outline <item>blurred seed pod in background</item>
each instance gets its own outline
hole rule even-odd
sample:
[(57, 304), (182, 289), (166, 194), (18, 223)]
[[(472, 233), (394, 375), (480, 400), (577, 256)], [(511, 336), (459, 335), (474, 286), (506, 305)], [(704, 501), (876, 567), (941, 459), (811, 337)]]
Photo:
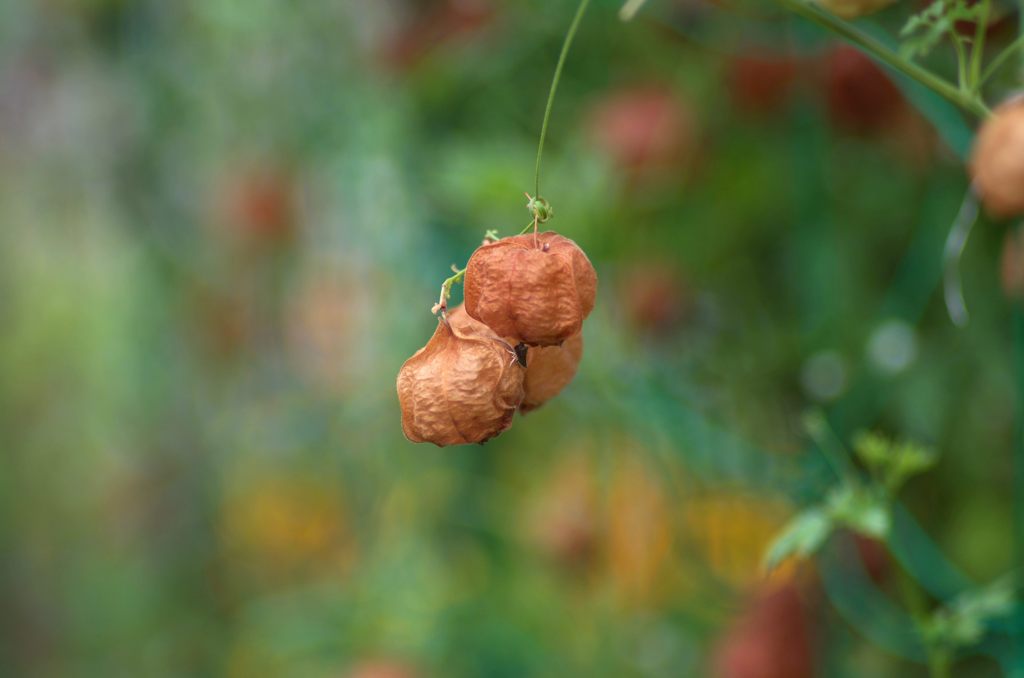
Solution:
[(540, 406), (560, 393), (573, 379), (577, 371), (583, 352), (583, 339), (580, 333), (569, 338), (560, 346), (533, 347), (528, 350), (526, 374), (524, 384), (525, 396), (520, 408), (521, 412), (526, 413)]
[(213, 218), (224, 237), (236, 246), (271, 250), (287, 246), (295, 239), (299, 228), (298, 191), (295, 178), (289, 170), (270, 162), (245, 164), (232, 170), (218, 184)]
[(586, 126), (592, 144), (611, 159), (615, 166), (630, 175), (630, 179), (639, 179), (676, 170), (688, 162), (697, 147), (697, 126), (695, 114), (667, 85), (649, 84), (622, 87), (610, 91), (594, 104), (587, 115)]
[(617, 281), (619, 307), (625, 315), (627, 323), (638, 334), (646, 336), (665, 337), (680, 329), (694, 311), (695, 301), (692, 292), (680, 273), (678, 266), (654, 261), (641, 261), (627, 267)]
[(430, 442), (440, 446), (485, 442), (501, 433), (511, 425), (515, 411), (523, 401), (525, 371), (517, 361), (512, 347), (486, 326), (472, 318), (460, 306), (448, 313), (448, 322), (440, 321), (430, 341), (403, 364), (398, 375), (397, 388), (401, 410), (403, 432), (412, 442)]
[(480, 246), (472, 255), (467, 265), (464, 283), (465, 308), (469, 315), (490, 327), (498, 335), (520, 341), (532, 346), (547, 346), (558, 345), (580, 332), (584, 320), (593, 309), (597, 290), (597, 275), (588, 258), (575, 242), (549, 230), (535, 237), (532, 233), (506, 238)]
[(497, 12), (490, 0), (431, 0), (427, 2), (414, 3), (418, 7), (412, 8), (404, 24), (396, 29), (381, 50), (380, 61), (391, 70), (406, 72), (415, 68), (437, 52), (478, 38), (490, 28), (496, 19)]
[(988, 213), (995, 218), (1002, 219), (1024, 214), (1024, 97), (1018, 96), (1003, 103), (994, 110), (992, 117), (983, 123), (976, 137), (970, 163), (970, 169), (974, 188)]
[(727, 76), (731, 101), (736, 108), (750, 116), (766, 116), (779, 111), (789, 102), (804, 64), (795, 56), (784, 53), (759, 53), (751, 52), (732, 56), (727, 63)]
[(847, 45), (839, 45), (830, 50), (824, 61), (824, 69), (826, 103), (830, 119), (838, 127), (846, 131), (861, 134), (875, 133), (884, 129), (900, 116), (905, 104), (902, 94), (884, 71), (860, 51)]
[(806, 605), (797, 586), (792, 583), (782, 585), (769, 584), (754, 592), (718, 642), (714, 654), (711, 675), (717, 678), (810, 678), (815, 675), (815, 662), (813, 652), (813, 635)]

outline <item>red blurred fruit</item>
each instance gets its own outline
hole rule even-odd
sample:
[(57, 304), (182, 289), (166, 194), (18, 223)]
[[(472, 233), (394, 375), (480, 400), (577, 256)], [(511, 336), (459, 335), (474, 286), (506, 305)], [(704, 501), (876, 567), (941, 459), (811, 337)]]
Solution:
[(878, 132), (895, 123), (900, 117), (906, 104), (899, 90), (882, 69), (857, 49), (845, 45), (834, 48), (827, 56), (825, 62), (825, 80), (826, 102), (830, 118), (836, 126), (847, 131), (864, 134)]
[(884, 582), (891, 568), (888, 551), (883, 543), (876, 539), (857, 534), (853, 538), (864, 568), (871, 579), (877, 584)]
[(649, 262), (628, 268), (621, 277), (618, 288), (620, 303), (629, 323), (638, 333), (661, 336), (668, 335), (679, 328), (693, 309), (693, 300), (691, 291), (673, 266)]
[(694, 116), (690, 109), (680, 101), (668, 87), (661, 85), (645, 85), (618, 89), (608, 94), (595, 105), (588, 114), (588, 126), (593, 143), (611, 158), (613, 162), (623, 170), (633, 173), (659, 172), (678, 167), (688, 158), (695, 145), (696, 125)]
[(296, 187), (290, 174), (283, 170), (267, 167), (260, 167), (242, 171), (226, 180), (219, 196), (218, 220), (225, 226), (229, 234), (246, 244), (271, 246), (284, 244), (292, 239), (295, 234), (297, 223)]
[(381, 60), (387, 66), (398, 71), (407, 71), (413, 69), (439, 48), (464, 42), (485, 30), (494, 23), (496, 12), (489, 0), (439, 0), (427, 4), (414, 12), (411, 18), (385, 45), (382, 51)]
[(805, 605), (796, 586), (792, 583), (760, 590), (753, 595), (745, 608), (733, 622), (719, 642), (714, 655), (712, 675), (718, 678), (809, 678), (815, 674), (812, 650), (812, 633)]
[(776, 112), (789, 100), (802, 65), (796, 58), (786, 55), (772, 55), (747, 54), (733, 56), (728, 64), (727, 76), (732, 102), (737, 108), (746, 113), (756, 115), (764, 115)]

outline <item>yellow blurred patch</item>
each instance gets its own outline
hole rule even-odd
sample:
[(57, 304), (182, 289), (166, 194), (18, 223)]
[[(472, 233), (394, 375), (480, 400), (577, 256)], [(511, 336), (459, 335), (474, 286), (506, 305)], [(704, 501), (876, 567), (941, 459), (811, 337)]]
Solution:
[(334, 487), (301, 477), (275, 477), (246, 482), (242, 487), (230, 491), (222, 507), (220, 533), (224, 553), (232, 569), (247, 571), (259, 578), (273, 581), (327, 572), (342, 573), (354, 558), (354, 548), (347, 525), (347, 509)]
[(792, 507), (785, 501), (771, 495), (757, 495), (739, 492), (714, 492), (698, 494), (687, 498), (682, 502), (682, 529), (687, 550), (697, 554), (713, 577), (733, 589), (745, 589), (763, 580), (767, 576), (773, 581), (788, 581), (795, 573), (795, 562), (786, 561), (769, 574), (760, 566), (765, 550), (792, 514)]
[(644, 604), (651, 603), (663, 596), (668, 584), (664, 576), (673, 544), (673, 528), (670, 504), (662, 487), (650, 469), (634, 456), (619, 463), (612, 481), (608, 498), (607, 553), (609, 570), (619, 593), (627, 603)]

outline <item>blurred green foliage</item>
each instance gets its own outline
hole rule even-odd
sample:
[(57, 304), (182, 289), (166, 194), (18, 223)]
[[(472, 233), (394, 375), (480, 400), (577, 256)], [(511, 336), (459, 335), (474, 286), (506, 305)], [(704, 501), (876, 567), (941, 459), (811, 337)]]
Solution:
[[(999, 288), (1001, 225), (979, 222), (961, 264), (971, 325), (953, 328), (939, 294), (943, 240), (968, 186), (959, 158), (967, 123), (940, 105), (915, 113), (920, 92), (905, 90), (808, 27), (771, 10), (749, 13), (696, 1), (650, 0), (632, 23), (619, 22), (619, 2), (593, 2), (563, 76), (547, 146), (542, 191), (557, 211), (550, 225), (586, 249), (601, 279), (579, 375), (565, 393), (485, 446), (439, 450), (403, 440), (393, 384), (399, 365), (429, 338), (436, 322), (429, 310), (452, 263), (463, 264), (488, 228), (507, 236), (523, 227), (544, 98), (571, 7), (563, 3), (401, 0), (343, 2), (49, 0), (0, 4), (0, 669), (4, 675), (458, 676), (913, 675), (923, 658), (898, 643), (876, 650), (870, 625), (843, 603), (842, 592), (869, 602), (900, 599), (899, 571), (962, 569), (965, 583), (985, 581), (1012, 568), (1010, 455), (1019, 400), (1014, 375), (1013, 307)], [(907, 484), (903, 497), (911, 521), (894, 524), (925, 539), (898, 566), (887, 559), (818, 577), (809, 565), (766, 581), (758, 566), (763, 549), (798, 506), (820, 497), (832, 473), (803, 435), (802, 415), (820, 407), (841, 440), (865, 428), (924, 443), (942, 452), (934, 471)], [(1004, 628), (961, 663), (968, 675), (993, 675), (1012, 655)], [(798, 657), (779, 674), (743, 672), (751, 657)], [(924, 585), (927, 606), (956, 594)], [(899, 27), (898, 7), (879, 20)]]

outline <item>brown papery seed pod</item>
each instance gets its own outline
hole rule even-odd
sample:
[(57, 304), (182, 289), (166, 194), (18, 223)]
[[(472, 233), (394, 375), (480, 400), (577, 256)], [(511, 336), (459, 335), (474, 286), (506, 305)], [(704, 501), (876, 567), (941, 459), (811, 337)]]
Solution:
[(539, 407), (562, 391), (574, 378), (583, 352), (583, 342), (581, 333), (568, 338), (561, 346), (532, 347), (528, 352), (526, 374), (524, 383), (525, 397), (520, 407), (521, 412), (526, 413)]
[(1024, 97), (1018, 97), (1004, 103), (995, 109), (993, 116), (984, 123), (978, 132), (972, 154), (970, 167), (975, 189), (988, 212), (995, 218), (1007, 218), (1024, 213)]
[(502, 239), (479, 247), (469, 260), (465, 277), (465, 306), (469, 315), (484, 323), (500, 336), (515, 338), (531, 346), (547, 346), (558, 345), (579, 332), (583, 321), (593, 309), (597, 285), (597, 275), (590, 261), (576, 243), (554, 232), (546, 232), (535, 235), (531, 233)]
[(440, 321), (431, 340), (403, 364), (397, 380), (403, 432), (412, 442), (430, 442), (440, 446), (485, 442), (507, 429), (524, 396), (523, 384), (525, 373), (511, 346), (483, 324), (470, 318), (460, 306), (448, 314), (448, 322)]

